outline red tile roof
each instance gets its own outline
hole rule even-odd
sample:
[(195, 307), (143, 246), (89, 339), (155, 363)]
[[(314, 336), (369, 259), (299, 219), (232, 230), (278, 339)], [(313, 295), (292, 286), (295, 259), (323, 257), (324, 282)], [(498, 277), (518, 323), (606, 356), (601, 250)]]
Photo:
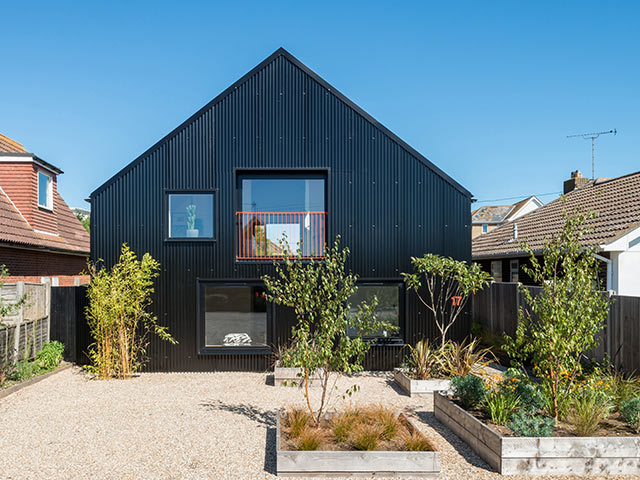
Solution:
[(27, 153), (24, 147), (18, 142), (0, 133), (0, 153)]
[(4, 192), (0, 187), (0, 243), (8, 243), (71, 252), (89, 254), (89, 235), (58, 193), (54, 192), (54, 209), (57, 226), (57, 235), (41, 233), (33, 229)]
[[(473, 258), (501, 257), (512, 256), (524, 253), (521, 242), (526, 242), (535, 251), (540, 251), (552, 235), (560, 231), (564, 223), (563, 211), (571, 212), (578, 207), (594, 212), (598, 215), (587, 223), (593, 229), (583, 237), (585, 245), (603, 245), (613, 241), (640, 225), (640, 171), (620, 177), (611, 179), (599, 179), (566, 194), (564, 202), (561, 197), (527, 214), (488, 233), (474, 238), (472, 242), (472, 254)], [(517, 225), (518, 236), (517, 241), (513, 239), (514, 225)]]

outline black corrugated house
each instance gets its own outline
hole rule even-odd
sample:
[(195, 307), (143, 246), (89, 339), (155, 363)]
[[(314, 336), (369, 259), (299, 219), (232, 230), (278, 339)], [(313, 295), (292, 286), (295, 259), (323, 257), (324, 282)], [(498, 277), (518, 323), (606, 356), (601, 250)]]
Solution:
[[(404, 290), (400, 273), (411, 269), (410, 257), (430, 252), (471, 260), (470, 193), (285, 50), (279, 49), (91, 194), (91, 253), (93, 260), (103, 259), (108, 266), (116, 262), (123, 241), (140, 255), (147, 251), (161, 263), (161, 273), (156, 283), (154, 309), (160, 323), (166, 325), (179, 343), (175, 345), (153, 340), (148, 350), (151, 370), (192, 371), (217, 370), (267, 370), (273, 347), (287, 340), (293, 319), (288, 311), (263, 303), (260, 276), (272, 270), (273, 261), (280, 253), (278, 241), (285, 233), (288, 242), (301, 244), (305, 257), (322, 258), (324, 245), (340, 233), (343, 245), (351, 248), (350, 268), (361, 276), (360, 299), (378, 294), (380, 313), (401, 327), (397, 338), (379, 337), (365, 362), (368, 369), (389, 369), (397, 364), (402, 344), (435, 334), (432, 323), (413, 294)], [(470, 324), (461, 319), (454, 336), (467, 336)]]

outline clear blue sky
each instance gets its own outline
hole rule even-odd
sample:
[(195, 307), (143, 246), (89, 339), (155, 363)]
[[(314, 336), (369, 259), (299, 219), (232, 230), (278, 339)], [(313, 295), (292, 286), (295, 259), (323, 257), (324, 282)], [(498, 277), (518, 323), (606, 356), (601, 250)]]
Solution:
[(282, 2), (273, 0), (261, 2), (108, 2), (8, 2), (2, 6), (0, 97), (0, 131), (21, 142), (31, 151), (66, 171), (59, 179), (59, 190), (70, 205), (84, 206), (88, 194), (281, 45), (483, 200), (557, 191), (572, 169), (591, 174), (590, 141), (564, 138), (569, 134), (618, 128), (619, 135), (602, 137), (597, 144), (596, 176), (616, 176), (640, 170), (640, 2), (402, 2)]

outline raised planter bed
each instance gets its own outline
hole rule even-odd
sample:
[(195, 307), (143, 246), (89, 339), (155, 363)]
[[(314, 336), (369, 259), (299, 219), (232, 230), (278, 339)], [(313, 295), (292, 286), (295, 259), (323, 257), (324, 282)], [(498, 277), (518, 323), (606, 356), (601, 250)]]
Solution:
[(436, 418), (449, 428), (464, 441), (481, 457), (501, 474), (529, 474), (533, 475), (552, 474), (575, 474), (579, 475), (594, 474), (640, 474), (640, 437), (506, 437), (499, 434), (460, 407), (444, 395), (437, 392), (434, 396), (434, 411)]
[[(282, 450), (281, 445), (281, 431), (280, 414), (277, 419), (276, 447), (277, 475), (288, 477), (333, 477), (337, 476), (358, 477), (370, 477), (374, 476), (391, 477), (437, 477), (440, 472), (440, 453), (436, 451), (362, 451), (318, 450), (314, 451)], [(413, 428), (417, 428), (411, 421), (407, 419)]]
[[(279, 386), (286, 382), (287, 385), (302, 385), (304, 380), (303, 372), (301, 368), (293, 367), (280, 367), (277, 362), (274, 368), (274, 385)], [(316, 381), (320, 380), (320, 375), (313, 373), (315, 374), (310, 375), (310, 379)]]
[(450, 379), (444, 379), (418, 380), (408, 376), (404, 370), (400, 368), (396, 368), (394, 371), (394, 381), (400, 388), (411, 396), (422, 396), (433, 395), (433, 393), (439, 391), (450, 392)]
[(0, 389), (0, 399), (8, 396), (24, 388), (39, 382), (55, 374), (72, 367), (71, 363), (63, 362), (53, 370), (33, 377), (29, 379), (4, 388)]

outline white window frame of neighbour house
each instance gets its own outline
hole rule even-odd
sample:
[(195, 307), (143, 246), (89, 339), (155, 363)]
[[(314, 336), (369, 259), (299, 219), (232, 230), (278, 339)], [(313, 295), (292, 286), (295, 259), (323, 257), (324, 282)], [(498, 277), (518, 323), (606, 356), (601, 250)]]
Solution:
[(483, 235), (484, 233), (488, 233), (488, 224), (482, 224), (482, 231)]
[[(37, 190), (38, 196), (37, 201), (39, 207), (49, 210), (53, 211), (53, 179), (52, 175), (48, 174), (41, 170), (38, 170), (38, 181)], [(41, 203), (41, 182), (43, 179), (47, 182), (45, 194), (46, 195), (45, 204)]]
[(515, 259), (516, 260), (510, 260), (510, 282), (519, 282), (519, 260)]

